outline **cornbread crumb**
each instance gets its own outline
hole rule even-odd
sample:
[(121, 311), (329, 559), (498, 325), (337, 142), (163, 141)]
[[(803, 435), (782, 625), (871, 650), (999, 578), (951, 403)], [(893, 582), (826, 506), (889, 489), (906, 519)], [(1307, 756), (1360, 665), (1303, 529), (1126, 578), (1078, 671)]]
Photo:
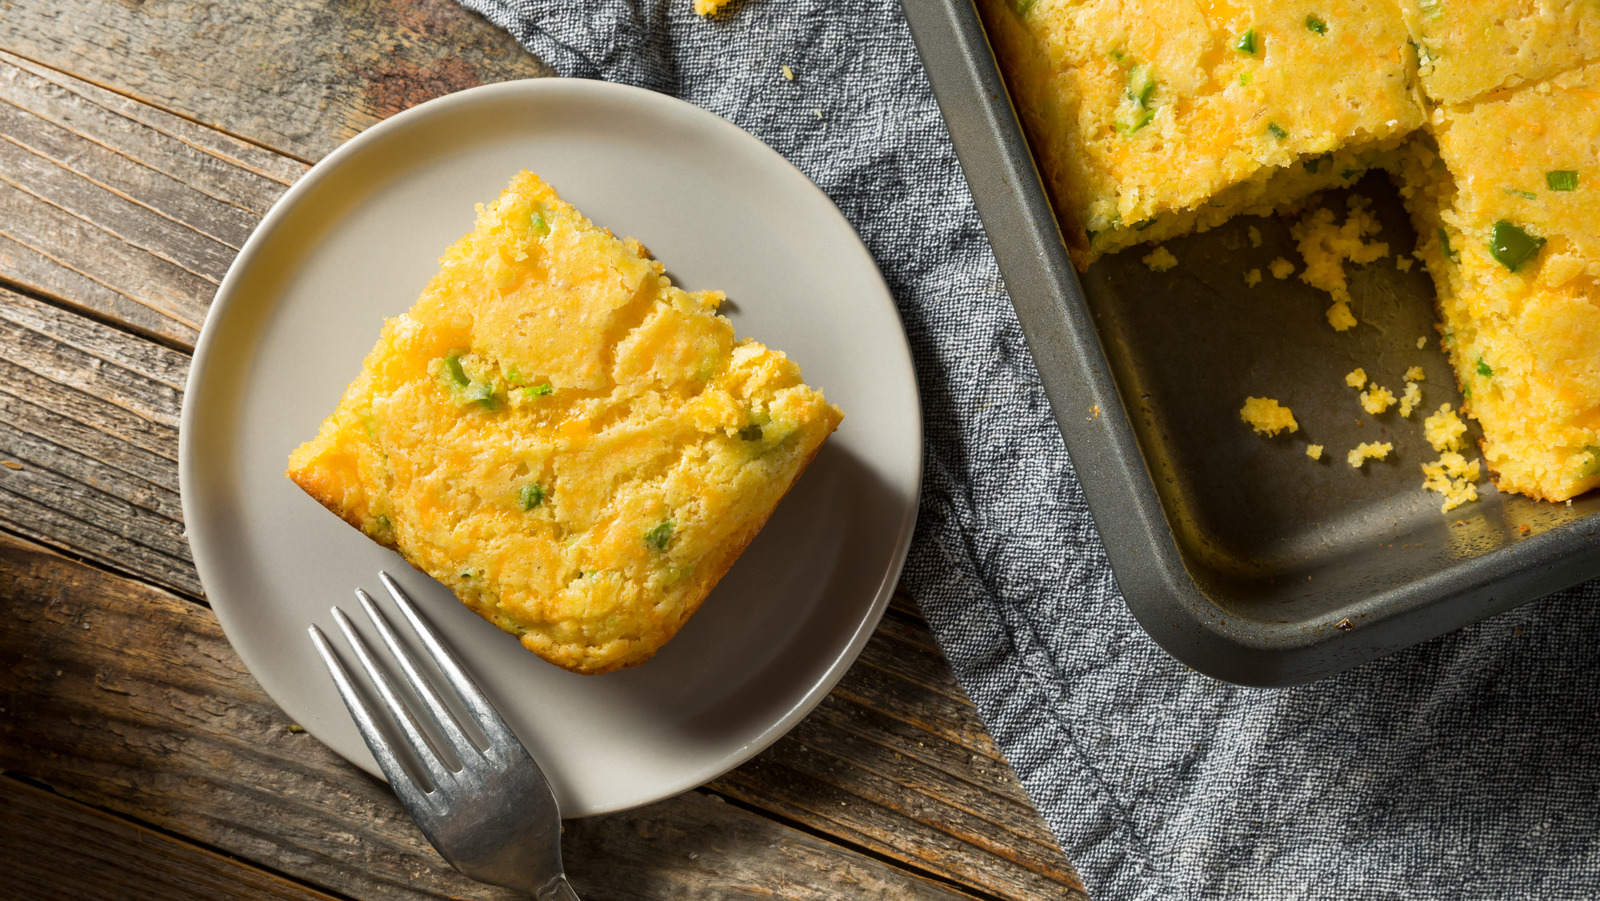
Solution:
[(1405, 372), (1404, 377), (1407, 381), (1416, 382), (1420, 382), (1425, 381), (1425, 372), (1420, 365), (1413, 365)]
[(1459, 453), (1452, 451), (1445, 451), (1439, 460), (1423, 464), (1421, 468), (1425, 478), (1423, 487), (1443, 495), (1445, 499), (1440, 512), (1447, 512), (1467, 502), (1479, 499), (1475, 484), (1481, 477), (1480, 462), (1475, 459), (1469, 462)]
[(1395, 403), (1396, 398), (1390, 390), (1374, 383), (1366, 390), (1360, 393), (1360, 402), (1364, 410), (1370, 414), (1377, 415), (1384, 412)]
[(1468, 429), (1452, 409), (1451, 404), (1445, 402), (1437, 412), (1427, 417), (1424, 423), (1424, 435), (1434, 450), (1438, 452), (1452, 451), (1459, 452), (1462, 448), (1464, 435)]
[(1269, 265), (1269, 269), (1274, 278), (1281, 280), (1293, 274), (1296, 268), (1294, 264), (1285, 258), (1280, 257), (1273, 260)]
[(1416, 407), (1421, 403), (1421, 393), (1419, 384), (1415, 381), (1407, 381), (1404, 393), (1401, 398), (1399, 411), (1401, 416), (1408, 418)]
[(1427, 344), (1427, 336), (1422, 336), (1417, 339), (1416, 348), (1420, 350), (1425, 349)]
[(1367, 459), (1384, 460), (1393, 448), (1392, 443), (1367, 442), (1360, 444), (1347, 454), (1347, 462), (1353, 468), (1361, 468)]
[(1396, 255), (1396, 268), (1402, 272), (1409, 272), (1413, 265), (1413, 261), (1410, 257), (1402, 255)]
[(1365, 386), (1367, 379), (1364, 369), (1359, 367), (1346, 375), (1345, 381), (1348, 386), (1355, 389), (1360, 389)]
[(715, 13), (721, 8), (729, 4), (732, 0), (694, 0), (694, 11), (701, 16), (709, 16)]
[(1263, 238), (1261, 232), (1257, 227), (1252, 225), (1248, 227), (1247, 233), (1251, 247), (1258, 248), (1262, 246), (1263, 242)]
[(1353, 194), (1348, 201), (1348, 212), (1343, 225), (1336, 224), (1336, 213), (1329, 208), (1319, 206), (1308, 211), (1290, 230), (1307, 265), (1300, 276), (1301, 280), (1330, 294), (1335, 301), (1327, 310), (1328, 321), (1336, 331), (1346, 331), (1358, 322), (1349, 308), (1351, 300), (1344, 263), (1367, 264), (1389, 254), (1387, 242), (1368, 242), (1364, 239), (1381, 231), (1381, 224), (1368, 211), (1370, 199)]
[(791, 67), (786, 64), (781, 66), (781, 71), (784, 78), (791, 82), (795, 80), (795, 75)]
[(1315, 444), (1307, 445), (1306, 452), (1307, 456), (1314, 460), (1321, 460), (1324, 448), (1323, 445)]
[(1298, 425), (1294, 418), (1290, 409), (1281, 405), (1277, 400), (1269, 398), (1248, 397), (1240, 411), (1241, 420), (1250, 425), (1259, 434), (1270, 436), (1275, 435), (1286, 429), (1290, 434), (1298, 430)]
[(1159, 272), (1168, 270), (1177, 265), (1178, 261), (1176, 257), (1163, 246), (1158, 246), (1155, 250), (1142, 258), (1142, 262), (1153, 271)]
[(1244, 281), (1247, 287), (1253, 287), (1259, 284), (1262, 280), (1262, 274), (1260, 268), (1253, 268), (1244, 273)]

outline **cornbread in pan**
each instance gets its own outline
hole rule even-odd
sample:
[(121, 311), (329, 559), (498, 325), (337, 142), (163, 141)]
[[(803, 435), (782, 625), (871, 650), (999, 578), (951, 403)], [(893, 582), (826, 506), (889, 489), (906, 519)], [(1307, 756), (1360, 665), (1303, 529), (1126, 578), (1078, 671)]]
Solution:
[(386, 323), (360, 374), (313, 438), (290, 455), (288, 476), (328, 509), (452, 589), (463, 602), (541, 657), (574, 673), (602, 673), (644, 662), (674, 635), (749, 543), (842, 417), (783, 354), (748, 339), (736, 340), (730, 323), (716, 313), (721, 293), (685, 291), (673, 285), (638, 243), (596, 227), (535, 175), (523, 171), (492, 206), (479, 206), (476, 227), (443, 255), (439, 271), (410, 311)]
[(1433, 129), (1435, 144), (1423, 138), (1408, 150), (1402, 171), (1424, 258), (1437, 285), (1447, 347), (1459, 379), (1467, 411), (1484, 426), (1483, 454), (1499, 488), (1549, 500), (1564, 500), (1600, 484), (1600, 214), (1600, 102), (1600, 66), (1588, 66), (1519, 89), (1494, 93), (1475, 103), (1439, 108)]
[(1579, 0), (1572, 2), (1535, 2), (1531, 0), (1400, 0), (1417, 52), (1423, 89), (1430, 98), (1446, 104), (1461, 104), (1496, 89), (1515, 86), (1566, 71), (1600, 58), (1600, 4)]
[(1268, 214), (1316, 190), (1350, 185), (1423, 122), (1414, 55), (1398, 5), (1377, 0), (1330, 0), (1315, 7), (1279, 0), (1246, 4), (1168, 0), (981, 0), (979, 7), (1063, 228), (1073, 260), (1081, 270), (1106, 252), (1213, 226), (1239, 213)]
[[(977, 0), (1074, 261), (1081, 270), (1106, 252), (1210, 227), (1237, 214), (1292, 211), (1313, 191), (1348, 184), (1373, 166), (1397, 176), (1419, 232), (1419, 247), (1438, 288), (1443, 333), (1469, 412), (1484, 427), (1483, 454), (1500, 490), (1561, 501), (1600, 484), (1600, 216), (1594, 193), (1600, 180), (1600, 3), (1535, 4), (1522, 0), (1344, 0), (1307, 5), (1268, 0)], [(1367, 242), (1360, 209), (1340, 227), (1325, 209), (1295, 228), (1306, 266), (1301, 279), (1330, 292), (1329, 324), (1340, 331), (1356, 327), (1342, 265), (1388, 255), (1384, 242)], [(1387, 392), (1364, 396), (1364, 408), (1376, 415), (1395, 399)], [(1409, 415), (1420, 394), (1408, 389), (1401, 411)]]

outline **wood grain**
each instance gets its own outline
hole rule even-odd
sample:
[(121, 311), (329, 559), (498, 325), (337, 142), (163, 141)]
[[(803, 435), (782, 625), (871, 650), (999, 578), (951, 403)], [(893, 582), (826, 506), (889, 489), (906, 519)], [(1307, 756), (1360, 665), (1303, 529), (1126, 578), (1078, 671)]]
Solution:
[[(4, 860), (6, 895), (31, 901), (126, 901), (133, 898), (197, 901), (272, 898), (290, 901), (337, 901), (333, 896), (298, 884), (274, 874), (10, 778), (0, 777), (0, 860)], [(69, 882), (60, 878), (63, 873), (74, 874)]]
[(274, 201), (307, 169), (305, 164), (0, 51), (0, 279), (85, 310), (135, 332), (192, 349), (212, 297), (236, 252)]
[[(127, 814), (314, 884), (363, 898), (421, 898), (435, 892), (463, 898), (509, 898), (508, 893), (469, 882), (438, 860), (385, 786), (348, 765), (309, 735), (295, 730), (248, 676), (208, 610), (179, 598), (0, 536), (0, 594), (8, 627), (0, 636), (0, 766), (51, 786), (62, 795)], [(810, 901), (851, 896), (915, 899), (951, 899), (972, 896), (701, 793), (690, 793), (637, 811), (569, 823), (563, 846), (570, 874), (587, 899), (772, 896)]]
[(169, 0), (129, 0), (91, 4), (63, 4), (56, 0), (7, 0), (0, 4), (0, 48), (187, 115), (199, 121), (309, 161), (318, 159), (372, 123), (425, 100), (480, 84), (547, 75), (550, 70), (526, 53), (510, 36), (449, 0), (240, 0), (224, 4)]
[[(503, 896), (455, 877), (419, 839), (386, 790), (289, 725), (239, 664), (201, 600), (177, 499), (177, 428), (190, 352), (223, 271), (259, 219), (315, 158), (378, 118), (449, 89), (543, 71), (504, 36), (446, 0), (244, 1), (225, 7), (164, 0), (125, 0), (81, 11), (43, 0), (0, 0), (0, 343), (0, 622), (0, 764), (92, 805), (101, 806), (321, 887), (363, 898)], [(762, 755), (708, 787), (635, 812), (569, 823), (565, 842), (574, 876), (593, 898), (724, 897), (1083, 898), (1081, 887), (983, 729), (910, 600), (901, 596), (855, 667), (814, 714)], [(73, 562), (3, 534), (8, 530), (95, 565)]]
[(182, 386), (189, 363), (189, 356), (34, 299), (0, 289), (0, 342), (8, 349), (0, 368), (0, 523), (13, 531), (198, 598), (202, 593), (183, 528), (178, 486), (177, 445)]

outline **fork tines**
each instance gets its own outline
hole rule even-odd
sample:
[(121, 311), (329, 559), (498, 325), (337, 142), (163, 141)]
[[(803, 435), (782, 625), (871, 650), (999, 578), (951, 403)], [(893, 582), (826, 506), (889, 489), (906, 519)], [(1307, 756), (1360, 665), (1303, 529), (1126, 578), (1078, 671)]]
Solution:
[(373, 715), (322, 631), (315, 624), (308, 627), (314, 642), (362, 736), (391, 785), (410, 807), (413, 801), (426, 804), (435, 787), (450, 782), (467, 790), (481, 783), (482, 770), (502, 768), (513, 751), (527, 753), (454, 656), (425, 621), (409, 598), (387, 573), (379, 573), (382, 582), (438, 669), (489, 743), (487, 749), (480, 750), (465, 733), (431, 682), (422, 674), (414, 657), (402, 644), (393, 626), (364, 589), (355, 590), (360, 604), (461, 767), (457, 771), (437, 753), (346, 614), (336, 606), (331, 613), (431, 786), (419, 786), (410, 776), (380, 730)]

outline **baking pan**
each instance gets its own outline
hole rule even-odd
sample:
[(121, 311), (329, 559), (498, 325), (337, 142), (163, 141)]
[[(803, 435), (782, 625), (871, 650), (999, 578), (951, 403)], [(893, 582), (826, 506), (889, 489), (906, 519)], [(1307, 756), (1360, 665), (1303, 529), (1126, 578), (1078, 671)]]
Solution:
[[(1557, 505), (1498, 493), (1485, 480), (1481, 499), (1442, 514), (1440, 496), (1422, 489), (1421, 463), (1437, 458), (1420, 433), (1425, 412), (1462, 402), (1436, 336), (1432, 283), (1419, 263), (1402, 272), (1394, 257), (1407, 257), (1416, 240), (1394, 188), (1377, 172), (1350, 189), (1372, 200), (1392, 256), (1351, 272), (1357, 330), (1335, 333), (1323, 317), (1331, 298), (1294, 278), (1278, 281), (1266, 273), (1273, 258), (1300, 262), (1285, 219), (1241, 216), (1210, 232), (1164, 242), (1181, 265), (1156, 273), (1140, 261), (1149, 248), (1134, 248), (1103, 258), (1078, 278), (971, 0), (902, 0), (902, 4), (1119, 586), (1133, 615), (1161, 647), (1194, 670), (1243, 685), (1282, 686), (1318, 680), (1600, 574), (1600, 492)], [(1413, 364), (1424, 367), (1424, 405), (1410, 417), (1365, 415), (1343, 376), (1358, 366), (1397, 394)], [(1265, 439), (1240, 422), (1239, 407), (1251, 395), (1277, 398), (1295, 411), (1301, 432)], [(1351, 469), (1344, 452), (1369, 440), (1394, 443), (1389, 459)], [(1308, 442), (1327, 448), (1320, 462), (1306, 456)], [(1249, 288), (1244, 275), (1255, 268), (1266, 277)], [(1340, 191), (1325, 198), (1343, 213)]]

